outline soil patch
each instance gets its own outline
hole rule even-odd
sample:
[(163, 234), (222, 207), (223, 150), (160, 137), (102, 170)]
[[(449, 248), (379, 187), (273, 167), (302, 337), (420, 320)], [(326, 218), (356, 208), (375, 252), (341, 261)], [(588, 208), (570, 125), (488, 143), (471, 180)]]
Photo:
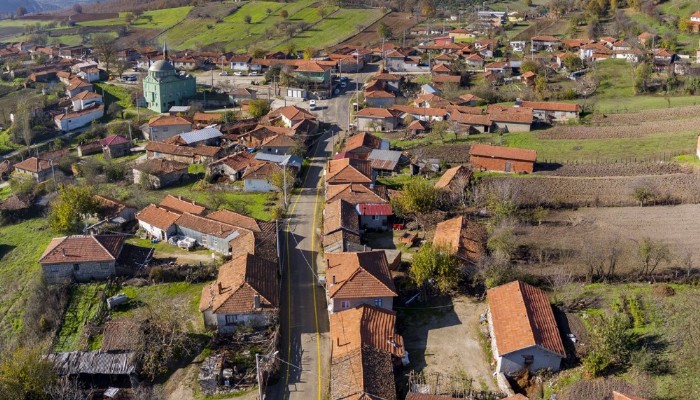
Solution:
[(391, 12), (353, 37), (351, 37), (334, 47), (338, 48), (351, 45), (356, 45), (360, 44), (366, 46), (382, 42), (377, 31), (379, 24), (383, 22), (391, 28), (393, 33), (397, 37), (401, 37), (404, 31), (408, 32), (411, 28), (419, 23), (420, 19), (409, 13)]

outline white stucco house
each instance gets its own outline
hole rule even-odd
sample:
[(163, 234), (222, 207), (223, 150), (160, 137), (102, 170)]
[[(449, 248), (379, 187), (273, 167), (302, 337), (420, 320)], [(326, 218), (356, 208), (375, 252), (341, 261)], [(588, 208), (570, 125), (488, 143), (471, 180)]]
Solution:
[(57, 128), (62, 131), (70, 131), (82, 127), (91, 123), (91, 122), (100, 118), (104, 115), (104, 105), (93, 105), (94, 106), (78, 111), (70, 112), (58, 115), (54, 117), (54, 121)]
[(533, 372), (544, 369), (549, 369), (554, 372), (560, 369), (561, 360), (566, 357), (566, 353), (552, 308), (546, 293), (540, 289), (520, 281), (515, 281), (487, 290), (487, 296), (489, 310), (487, 315), (493, 355), (497, 363), (496, 372), (507, 374), (513, 374), (526, 368)]
[(139, 224), (139, 227), (145, 231), (148, 237), (160, 240), (167, 240), (178, 232), (175, 223), (181, 214), (153, 204), (151, 204), (136, 214), (136, 218)]

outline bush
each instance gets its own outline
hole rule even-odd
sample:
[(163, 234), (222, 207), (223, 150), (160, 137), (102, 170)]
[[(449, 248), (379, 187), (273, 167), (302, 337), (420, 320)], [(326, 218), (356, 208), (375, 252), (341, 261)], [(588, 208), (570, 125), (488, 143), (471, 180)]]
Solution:
[(286, 213), (285, 212), (284, 208), (281, 206), (275, 206), (277, 207), (273, 207), (270, 211), (270, 214), (273, 220), (279, 219), (283, 219), (284, 218)]
[(126, 174), (126, 168), (124, 164), (108, 162), (104, 166), (104, 172), (108, 181), (111, 182), (117, 182), (121, 181), (125, 178)]

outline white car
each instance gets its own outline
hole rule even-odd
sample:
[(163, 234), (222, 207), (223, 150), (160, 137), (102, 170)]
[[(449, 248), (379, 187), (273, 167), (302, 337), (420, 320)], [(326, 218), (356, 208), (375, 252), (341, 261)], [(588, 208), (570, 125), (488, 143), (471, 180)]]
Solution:
[(310, 100), (309, 103), (309, 109), (313, 111), (314, 110), (316, 109), (316, 101), (314, 100)]
[(228, 76), (228, 72), (227, 71), (223, 71), (218, 74), (221, 76)]
[(258, 74), (258, 72), (256, 71), (252, 71), (248, 74), (251, 76), (257, 76)]
[(234, 75), (237, 76), (241, 76), (243, 75), (242, 72), (238, 71), (234, 72)]

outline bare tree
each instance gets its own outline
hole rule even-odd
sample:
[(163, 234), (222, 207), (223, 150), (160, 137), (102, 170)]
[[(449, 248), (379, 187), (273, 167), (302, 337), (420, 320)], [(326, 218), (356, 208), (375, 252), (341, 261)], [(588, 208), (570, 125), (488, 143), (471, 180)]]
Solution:
[(668, 262), (671, 257), (671, 253), (667, 244), (647, 238), (643, 238), (639, 243), (638, 253), (639, 261), (639, 272), (640, 276), (647, 276), (653, 274), (659, 265), (664, 262)]
[(14, 116), (15, 134), (21, 137), (26, 146), (30, 146), (35, 134), (32, 129), (32, 120), (33, 104), (30, 98), (23, 97), (18, 102)]
[(113, 40), (109, 35), (101, 33), (94, 35), (92, 42), (93, 48), (97, 55), (99, 61), (105, 65), (105, 69), (108, 75), (110, 74), (110, 65), (113, 65), (116, 59), (117, 50)]

